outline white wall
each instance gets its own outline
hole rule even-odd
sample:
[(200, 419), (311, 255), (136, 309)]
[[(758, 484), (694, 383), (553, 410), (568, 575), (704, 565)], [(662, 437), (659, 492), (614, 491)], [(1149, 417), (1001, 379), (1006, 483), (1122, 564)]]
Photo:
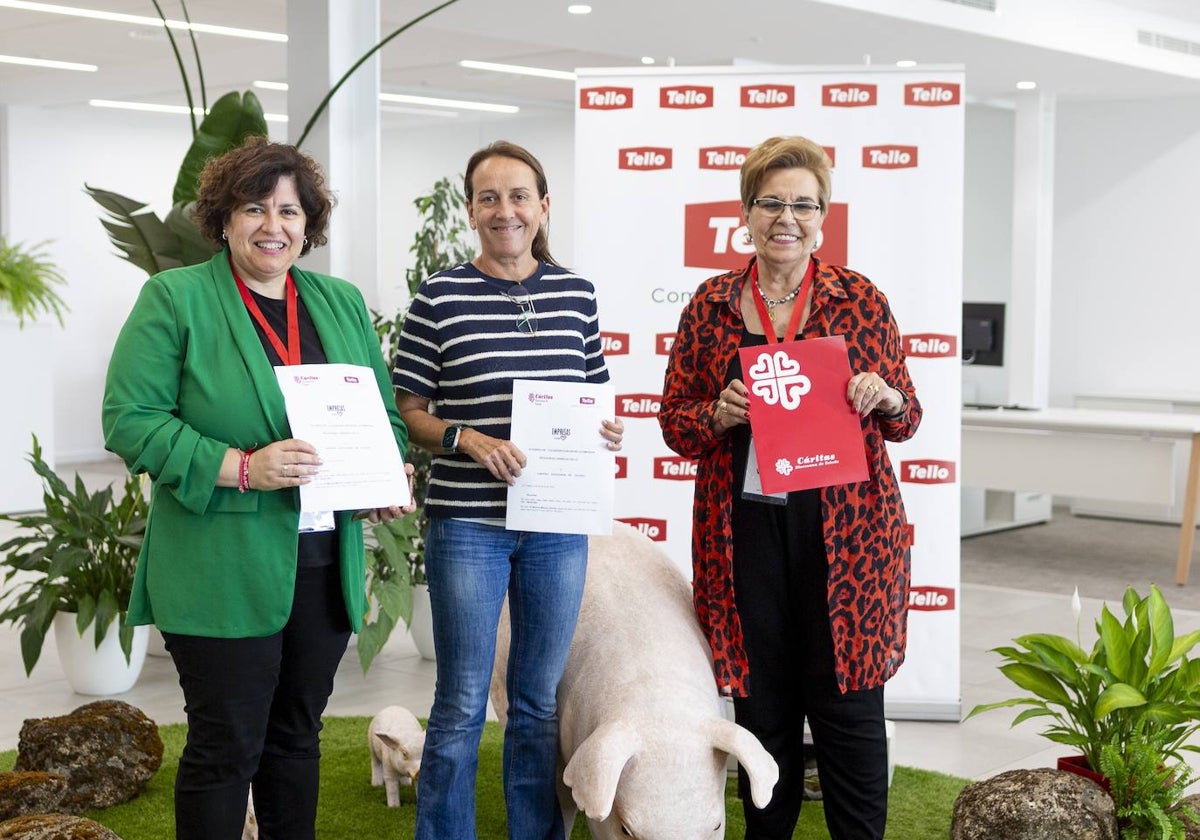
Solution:
[[(978, 105), (966, 108), (965, 132), (963, 300), (969, 302), (990, 302), (1009, 303), (1012, 274), (1013, 186), (1015, 111)], [(1006, 368), (995, 366), (963, 366), (963, 402), (1004, 403), (1008, 392)]]
[(1076, 393), (1200, 393), (1200, 139), (1200, 97), (1144, 101), (1079, 103), (1059, 102), (1052, 320), (1053, 356), (1050, 385), (1050, 404), (1070, 406)]

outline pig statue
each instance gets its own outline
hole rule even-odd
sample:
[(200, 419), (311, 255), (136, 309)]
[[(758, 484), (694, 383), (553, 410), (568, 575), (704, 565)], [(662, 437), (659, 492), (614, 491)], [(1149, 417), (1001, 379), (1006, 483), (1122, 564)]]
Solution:
[(399, 785), (415, 785), (418, 776), (425, 738), (425, 733), (416, 717), (408, 710), (400, 706), (392, 705), (384, 708), (373, 718), (369, 726), (368, 735), (372, 772), (371, 785), (385, 787), (387, 807), (396, 807), (400, 806)]
[[(725, 717), (715, 682), (709, 649), (694, 613), (689, 584), (667, 556), (638, 531), (618, 521), (611, 536), (590, 537), (586, 582), (578, 623), (558, 693), (561, 782), (558, 793), (568, 836), (578, 810), (585, 812), (592, 837), (607, 840), (705, 840), (725, 837), (725, 793), (728, 754), (740, 762), (750, 776), (752, 799), (760, 808), (769, 801), (779, 773), (774, 761), (754, 736)], [(493, 704), (503, 725), (508, 707), (504, 679), (510, 638), (507, 608), (501, 619), (491, 691)]]

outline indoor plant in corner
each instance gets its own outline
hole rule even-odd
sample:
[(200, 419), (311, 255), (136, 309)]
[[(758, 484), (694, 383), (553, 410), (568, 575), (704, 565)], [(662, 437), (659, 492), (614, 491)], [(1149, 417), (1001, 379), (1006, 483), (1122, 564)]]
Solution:
[(18, 525), (18, 534), (0, 546), (0, 567), (5, 568), (4, 591), (0, 593), (0, 622), (19, 623), (22, 658), (27, 675), (33, 671), (52, 625), (64, 670), (73, 689), (79, 694), (115, 694), (128, 690), (136, 681), (144, 661), (148, 628), (126, 625), (126, 612), (145, 526), (148, 507), (139, 478), (128, 474), (119, 497), (110, 485), (92, 493), (76, 475), (73, 489), (43, 461), (42, 450), (35, 435), (29, 461), (44, 483), (43, 511), (0, 518)]
[[(1173, 782), (1190, 774), (1182, 752), (1200, 750), (1186, 743), (1200, 728), (1200, 661), (1187, 658), (1200, 639), (1200, 630), (1176, 638), (1172, 613), (1159, 589), (1154, 585), (1145, 598), (1129, 587), (1122, 598), (1123, 618), (1116, 617), (1105, 604), (1096, 623), (1097, 638), (1089, 653), (1078, 642), (1053, 634), (1030, 634), (1014, 639), (1015, 645), (994, 649), (1004, 659), (1000, 672), (1030, 695), (974, 707), (969, 716), (1001, 707), (1024, 707), (1012, 725), (1034, 718), (1047, 718), (1043, 736), (1081, 751), (1085, 767), (1108, 783), (1120, 785), (1113, 798), (1130, 814), (1146, 812), (1163, 815), (1163, 838), (1183, 837), (1180, 812), (1172, 810), (1183, 790)], [(1129, 784), (1129, 769), (1155, 766), (1168, 784), (1168, 802), (1158, 785)], [(1149, 790), (1154, 792), (1153, 803), (1144, 799)], [(1074, 606), (1078, 623), (1079, 606), (1077, 593)], [(1073, 769), (1060, 760), (1060, 769)]]

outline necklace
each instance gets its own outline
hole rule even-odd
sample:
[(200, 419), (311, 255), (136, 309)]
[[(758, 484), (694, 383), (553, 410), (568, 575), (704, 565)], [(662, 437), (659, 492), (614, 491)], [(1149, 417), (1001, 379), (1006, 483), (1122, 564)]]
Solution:
[(774, 312), (776, 307), (794, 300), (798, 295), (803, 286), (803, 282), (785, 296), (779, 299), (772, 299), (767, 296), (756, 278), (755, 284), (762, 299), (766, 304), (768, 309), (768, 319), (774, 324)]

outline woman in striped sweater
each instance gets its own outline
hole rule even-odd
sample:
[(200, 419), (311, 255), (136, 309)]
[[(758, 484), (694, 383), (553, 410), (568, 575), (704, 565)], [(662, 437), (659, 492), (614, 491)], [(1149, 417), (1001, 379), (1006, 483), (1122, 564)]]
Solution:
[[(515, 378), (602, 383), (609, 379), (601, 347), (593, 284), (555, 263), (549, 252), (546, 230), (550, 198), (542, 165), (527, 150), (502, 140), (476, 152), (466, 165), (465, 188), (469, 221), (481, 241), (477, 258), (423, 281), (405, 321), (393, 376), (399, 409), (414, 442), (435, 454), (425, 507), (430, 520), (425, 560), (433, 612), (438, 681), (424, 751), (417, 809), (416, 840), (474, 840), (475, 782), (479, 738), (483, 727), (499, 611), (507, 593), (512, 621), (504, 769), (509, 836), (523, 840), (558, 840), (564, 833), (556, 798), (557, 718), (555, 695), (573, 634), (585, 576), (587, 547), (585, 535), (512, 531), (505, 528), (506, 491), (525, 466), (525, 456), (510, 440), (512, 383)], [(596, 432), (619, 450), (624, 426), (612, 419)]]

